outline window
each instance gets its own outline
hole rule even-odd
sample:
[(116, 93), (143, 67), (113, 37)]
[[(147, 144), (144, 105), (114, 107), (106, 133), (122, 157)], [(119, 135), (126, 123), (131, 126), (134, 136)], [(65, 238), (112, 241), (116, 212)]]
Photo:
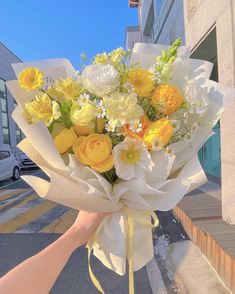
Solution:
[(21, 131), (16, 124), (17, 129), (16, 127), (16, 143), (18, 144), (21, 140), (22, 138)]
[[(16, 136), (16, 144), (18, 144), (22, 139), (22, 132), (17, 124), (15, 124)], [(15, 100), (13, 101), (14, 105), (14, 108), (18, 107), (17, 106), (17, 104)]]
[[(219, 177), (221, 176), (221, 157), (220, 134), (220, 122), (218, 122), (212, 130), (216, 133), (211, 137), (207, 141), (202, 147), (199, 152), (199, 158), (202, 165), (207, 174)], [(213, 81), (218, 81), (218, 74), (217, 51), (216, 27), (210, 31), (193, 52), (190, 56), (193, 58), (206, 60), (212, 62), (214, 65), (212, 73), (210, 79), (215, 80)]]
[(7, 103), (7, 99), (5, 83), (1, 78), (0, 81), (0, 102), (1, 110), (2, 124), (3, 140), (4, 144), (10, 144), (9, 124), (8, 120)]
[(0, 151), (0, 160), (6, 159), (6, 158), (10, 157), (10, 152), (8, 151)]

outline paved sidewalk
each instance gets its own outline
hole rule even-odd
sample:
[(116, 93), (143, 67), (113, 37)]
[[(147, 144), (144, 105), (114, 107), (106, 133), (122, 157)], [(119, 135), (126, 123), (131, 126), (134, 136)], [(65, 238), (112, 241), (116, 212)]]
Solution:
[[(44, 233), (30, 234), (19, 234), (15, 233), (13, 234), (0, 234), (0, 275), (2, 275), (25, 259), (35, 254), (48, 245), (60, 236), (59, 234), (48, 234)], [(83, 246), (73, 254), (50, 293), (51, 294), (97, 294), (98, 292), (91, 282), (88, 272), (87, 261), (87, 251)], [(128, 294), (128, 275), (121, 277), (106, 268), (94, 257), (92, 260), (92, 267), (96, 275), (100, 281), (106, 294)], [(152, 294), (147, 274), (146, 267), (135, 273), (135, 294)]]

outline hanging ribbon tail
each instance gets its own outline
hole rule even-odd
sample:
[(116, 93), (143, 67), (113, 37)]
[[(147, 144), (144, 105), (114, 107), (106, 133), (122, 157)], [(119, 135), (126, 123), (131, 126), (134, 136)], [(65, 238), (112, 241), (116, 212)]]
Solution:
[[(126, 214), (125, 223), (126, 228), (127, 246), (127, 257), (129, 265), (129, 294), (133, 294), (135, 293), (134, 284), (134, 280), (133, 259), (133, 252), (134, 234), (134, 230), (135, 222), (140, 224), (142, 226), (148, 228), (154, 228), (158, 226), (159, 225), (159, 221), (155, 213), (150, 211), (143, 211), (133, 210), (127, 207), (123, 208)], [(151, 218), (153, 218), (153, 225), (151, 219)]]
[(91, 268), (90, 261), (92, 250), (92, 248), (94, 244), (93, 242), (89, 242), (89, 240), (86, 246), (88, 249), (88, 268), (90, 277), (95, 287), (103, 294), (104, 294), (104, 291), (100, 284), (100, 283), (94, 274)]
[[(125, 206), (123, 207), (124, 215), (124, 219), (126, 230), (126, 236), (127, 244), (126, 251), (127, 258), (129, 265), (129, 294), (135, 294), (134, 283), (134, 279), (133, 258), (133, 251), (134, 235), (135, 223), (139, 223), (142, 226), (146, 228), (155, 228), (160, 224), (156, 215), (153, 211), (134, 210)], [(95, 241), (94, 241), (99, 231), (105, 222), (110, 216), (106, 216), (103, 220), (95, 232), (91, 237), (87, 243), (86, 247), (88, 248), (88, 264), (89, 274), (94, 286), (98, 289), (100, 293), (104, 294), (104, 291), (98, 280), (94, 274), (91, 268), (90, 261), (92, 251)], [(151, 222), (153, 218), (153, 223)]]
[(103, 218), (103, 219), (93, 234), (88, 241), (86, 246), (88, 250), (88, 268), (90, 277), (95, 287), (103, 294), (105, 294), (103, 289), (100, 283), (94, 274), (91, 268), (90, 262), (92, 250), (93, 247), (95, 242), (95, 239), (98, 233), (102, 227), (105, 222), (109, 219), (111, 215), (107, 215), (107, 216)]

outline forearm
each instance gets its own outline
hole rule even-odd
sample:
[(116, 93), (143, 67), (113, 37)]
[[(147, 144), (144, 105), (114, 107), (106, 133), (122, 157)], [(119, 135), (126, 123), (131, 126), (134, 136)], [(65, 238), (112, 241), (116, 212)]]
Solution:
[(77, 229), (72, 226), (66, 233), (42, 251), (36, 255), (30, 258), (23, 262), (0, 279), (0, 293), (13, 294), (25, 294), (29, 293), (40, 294), (45, 294), (49, 292), (57, 278), (67, 262), (73, 251), (83, 243), (81, 235)]

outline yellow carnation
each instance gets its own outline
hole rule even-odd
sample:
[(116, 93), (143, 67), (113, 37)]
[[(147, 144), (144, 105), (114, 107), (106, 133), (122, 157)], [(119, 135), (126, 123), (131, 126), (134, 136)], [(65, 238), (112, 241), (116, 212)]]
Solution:
[(65, 99), (74, 99), (78, 97), (81, 93), (81, 86), (79, 82), (70, 78), (66, 78), (68, 79), (61, 79), (57, 80), (55, 84), (47, 90), (48, 94), (58, 101), (61, 101)]
[(174, 86), (169, 84), (164, 84), (159, 86), (158, 86), (154, 92), (154, 93), (151, 100), (152, 105), (155, 107), (158, 112), (167, 115), (169, 115), (177, 111), (181, 106), (183, 102), (183, 97), (179, 90)]
[(91, 129), (94, 125), (93, 121), (95, 118), (95, 107), (92, 103), (88, 102), (85, 105), (81, 106), (78, 103), (74, 102), (71, 108), (70, 113), (70, 118), (73, 124), (76, 125), (83, 126), (87, 126)]
[(129, 82), (134, 88), (135, 93), (139, 96), (145, 97), (149, 97), (152, 93), (154, 89), (155, 85), (155, 83), (153, 79), (153, 74), (148, 71), (149, 70), (139, 69), (133, 69), (128, 75), (127, 82)]
[(43, 121), (48, 127), (52, 123), (54, 119), (58, 119), (61, 115), (59, 105), (56, 101), (51, 101), (50, 97), (47, 94), (43, 93), (38, 93), (33, 101), (26, 103), (25, 104), (25, 108), (27, 113), (27, 117), (29, 118), (30, 123), (36, 123), (39, 121)]
[(77, 140), (76, 140), (73, 148), (75, 155), (81, 163), (90, 166), (92, 169), (102, 173), (112, 169), (113, 165), (112, 146), (112, 142), (108, 135), (102, 134), (91, 134), (86, 137), (81, 137)]
[(140, 118), (143, 114), (143, 110), (141, 106), (137, 104), (138, 101), (135, 93), (127, 93), (115, 92), (111, 94), (109, 95), (111, 96), (105, 96), (103, 99), (106, 110), (106, 116), (109, 121), (109, 125), (114, 129), (117, 127), (121, 127), (127, 124), (128, 124), (134, 120), (139, 120)]
[(30, 67), (25, 69), (20, 73), (19, 78), (19, 83), (20, 87), (26, 89), (27, 91), (34, 90), (35, 90), (41, 87), (41, 86), (44, 82), (43, 79), (44, 73), (37, 68)]
[(173, 134), (173, 130), (174, 130), (173, 126), (170, 120), (166, 118), (162, 118), (154, 122), (149, 126), (145, 132), (144, 137), (144, 142), (150, 149), (155, 145), (160, 146), (158, 147), (163, 147), (167, 145)]
[(65, 128), (55, 136), (54, 141), (54, 143), (56, 147), (60, 154), (62, 154), (69, 150), (71, 147), (72, 149), (73, 144), (76, 140), (78, 138), (75, 132), (73, 127), (69, 129), (67, 128)]

